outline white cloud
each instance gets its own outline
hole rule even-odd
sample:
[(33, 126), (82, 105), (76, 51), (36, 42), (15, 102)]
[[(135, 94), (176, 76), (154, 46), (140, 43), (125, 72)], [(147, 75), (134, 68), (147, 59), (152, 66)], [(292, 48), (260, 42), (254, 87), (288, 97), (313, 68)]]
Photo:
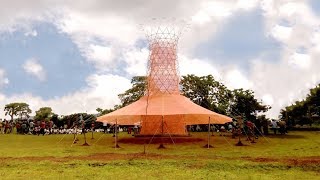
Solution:
[(119, 41), (126, 44), (134, 43), (138, 36), (138, 25), (126, 18), (105, 13), (101, 12), (91, 13), (86, 13), (80, 12), (76, 9), (67, 8), (65, 11), (65, 16), (56, 22), (57, 27), (62, 31), (71, 35), (77, 44), (86, 42), (91, 40), (95, 38), (98, 38), (104, 41)]
[(262, 96), (262, 101), (264, 104), (272, 106), (274, 102), (273, 96), (270, 94), (266, 94)]
[(290, 37), (291, 36), (292, 28), (290, 27), (288, 27), (277, 25), (273, 27), (271, 33), (274, 38), (278, 40), (284, 42), (282, 41), (287, 41)]
[(284, 4), (280, 6), (279, 10), (280, 10), (281, 15), (290, 17), (291, 16), (295, 14), (296, 12), (297, 14), (298, 9), (302, 7), (300, 6), (303, 5), (303, 4), (295, 2), (287, 2), (289, 3), (284, 3)]
[(46, 79), (46, 72), (42, 66), (38, 61), (38, 60), (34, 58), (29, 58), (31, 59), (27, 59), (26, 61), (22, 66), (25, 72), (35, 77), (39, 80), (41, 81), (45, 81)]
[(236, 6), (236, 7), (240, 9), (249, 10), (255, 8), (258, 4), (259, 1), (257, 0), (238, 0)]
[(8, 84), (9, 84), (9, 80), (6, 76), (6, 74), (5, 70), (0, 68), (0, 88)]
[[(302, 1), (296, 0), (288, 1), (286, 0), (270, 1), (265, 0), (261, 2), (261, 6), (264, 11), (264, 14), (266, 22), (266, 31), (271, 34), (278, 40), (282, 43), (287, 47), (291, 49), (295, 49), (302, 46), (307, 48), (311, 46), (312, 35), (313, 37), (315, 32), (315, 27), (319, 26), (319, 18), (315, 15), (306, 1)], [(287, 25), (285, 26), (281, 25), (284, 21)]]
[(38, 34), (36, 30), (32, 30), (32, 31), (25, 32), (24, 34), (25, 36), (29, 36), (36, 37)]
[(133, 48), (135, 49), (130, 49), (125, 52), (124, 51), (124, 56), (123, 58), (127, 65), (128, 66), (124, 68), (126, 72), (130, 75), (134, 76), (139, 75), (146, 75), (147, 73), (147, 63), (149, 54), (149, 50), (145, 48), (141, 49), (139, 49)]
[(0, 8), (0, 34), (3, 32), (13, 32), (19, 30), (27, 34), (31, 35), (35, 35), (35, 32), (31, 29), (34, 22), (44, 21), (49, 22), (53, 21), (59, 14), (61, 7), (57, 9), (57, 4), (59, 0), (54, 2), (49, 0), (37, 1), (29, 1), (11, 0), (4, 3)]
[(295, 53), (289, 58), (289, 65), (292, 65), (297, 67), (300, 68), (306, 69), (310, 67), (311, 63), (310, 55), (307, 54)]
[(204, 11), (214, 18), (218, 18), (218, 19), (227, 17), (231, 15), (232, 15), (233, 7), (232, 9), (232, 4), (227, 2), (219, 1), (213, 1), (209, 2), (205, 2), (203, 5), (204, 7)]
[(200, 24), (200, 25), (210, 22), (210, 17), (206, 12), (200, 11), (199, 12), (192, 16), (192, 22), (194, 22)]
[[(6, 3), (6, 7), (0, 9), (3, 14), (3, 20), (0, 16), (0, 25), (2, 21), (4, 26), (3, 30), (7, 30), (14, 31), (21, 28), (25, 29), (27, 35), (34, 35), (38, 34), (32, 28), (33, 21), (43, 21), (50, 22), (56, 25), (60, 32), (70, 35), (72, 39), (89, 62), (93, 63), (99, 69), (106, 69), (107, 64), (109, 65), (115, 62), (117, 58), (113, 58), (113, 62), (110, 58), (102, 57), (93, 50), (93, 46), (102, 46), (106, 48), (110, 48), (112, 52), (106, 49), (107, 56), (114, 55), (117, 57), (122, 56), (126, 49), (131, 48), (137, 40), (144, 37), (139, 25), (146, 24), (151, 17), (174, 17), (178, 19), (185, 19), (195, 25), (190, 31), (198, 36), (184, 37), (186, 43), (180, 44), (183, 46), (194, 47), (198, 43), (208, 39), (224, 21), (224, 19), (232, 15), (239, 10), (249, 10), (256, 6), (255, 0), (251, 0), (209, 1), (203, 0), (186, 2), (180, 0), (172, 2), (168, 0), (160, 1), (145, 1), (143, 4), (135, 2), (103, 0), (98, 0), (93, 3), (85, 1), (60, 0), (54, 1), (47, 0), (22, 3), (17, 0), (13, 0)], [(197, 21), (201, 21), (204, 26), (197, 26)], [(201, 17), (196, 16), (202, 16), (206, 16), (206, 20)], [(191, 52), (191, 49), (187, 49), (186, 52)]]
[(250, 10), (254, 8), (258, 5), (258, 1), (256, 0), (231, 0), (227, 1), (205, 1), (201, 3), (201, 8), (196, 13), (192, 15), (192, 22), (198, 24), (202, 25), (211, 21), (216, 22), (221, 22), (227, 18), (231, 16), (238, 11), (243, 10), (249, 11)]
[(226, 84), (229, 88), (236, 89), (242, 88), (245, 89), (251, 89), (253, 86), (252, 82), (245, 77), (239, 70), (235, 69), (232, 69), (228, 70), (223, 78)]
[(314, 33), (313, 33), (311, 38), (312, 48), (317, 51), (320, 52), (320, 27), (317, 29), (316, 29)]
[(264, 13), (265, 25), (266, 34), (271, 36), (281, 44), (280, 59), (256, 59), (251, 61), (250, 68), (250, 73), (247, 78), (253, 83), (253, 89), (257, 97), (262, 99), (264, 103), (272, 105), (272, 109), (266, 114), (271, 117), (278, 117), (280, 109), (292, 103), (297, 100), (305, 98), (310, 88), (314, 87), (320, 80), (317, 68), (320, 64), (317, 60), (319, 53), (319, 42), (316, 40), (318, 36), (320, 19), (312, 11), (306, 1), (292, 0), (293, 1), (281, 0), (274, 1), (272, 0), (262, 0), (260, 5)]
[[(320, 77), (318, 74), (318, 67), (320, 66), (320, 62), (316, 61), (312, 61), (319, 55), (314, 54), (311, 56), (296, 53), (292, 55), (286, 56), (279, 62), (272, 62), (257, 60), (252, 64), (251, 68), (251, 72), (249, 78), (254, 84), (253, 89), (258, 98), (262, 98), (264, 100), (266, 94), (270, 94), (273, 99), (273, 103), (272, 108), (267, 114), (272, 117), (277, 117), (279, 114), (279, 110), (299, 99), (305, 98), (308, 93), (309, 93), (309, 89), (315, 87), (320, 81)], [(295, 64), (288, 65), (288, 62)], [(292, 57), (291, 61), (287, 61)]]
[(221, 78), (221, 74), (218, 69), (219, 68), (216, 68), (208, 62), (208, 60), (203, 59), (191, 58), (183, 55), (179, 55), (178, 61), (179, 60), (180, 73), (181, 75), (194, 74), (200, 76), (205, 76), (211, 74), (217, 79), (219, 79)]
[(111, 47), (109, 47), (97, 45), (90, 44), (88, 48), (89, 49), (85, 49), (86, 52), (84, 52), (86, 57), (88, 58), (88, 61), (93, 63), (97, 69), (101, 70), (106, 69), (108, 69), (108, 66), (113, 64), (116, 57), (116, 56), (114, 53), (114, 52)]
[[(47, 106), (52, 107), (54, 112), (59, 114), (66, 115), (72, 113), (81, 112), (96, 113), (96, 108), (113, 108), (113, 106), (120, 103), (117, 95), (124, 92), (126, 90), (131, 87), (130, 80), (119, 76), (110, 74), (100, 75), (94, 74), (87, 78), (88, 87), (81, 90), (76, 91), (71, 94), (56, 98), (45, 100), (40, 97), (39, 96), (27, 93), (14, 95), (12, 96), (6, 97), (0, 94), (0, 106), (3, 107), (8, 103), (15, 102), (25, 102), (29, 104), (31, 109), (34, 111), (33, 113), (41, 107)], [(1, 118), (4, 116), (4, 112), (0, 111)]]

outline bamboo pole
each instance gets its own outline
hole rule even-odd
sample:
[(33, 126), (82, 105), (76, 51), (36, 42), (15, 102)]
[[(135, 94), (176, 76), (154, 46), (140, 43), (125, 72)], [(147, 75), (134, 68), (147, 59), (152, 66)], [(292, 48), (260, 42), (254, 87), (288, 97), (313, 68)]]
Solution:
[(210, 146), (210, 117), (209, 115), (208, 126), (208, 147), (207, 147), (209, 150)]
[(161, 129), (162, 133), (161, 131), (162, 134), (160, 138), (161, 142), (161, 143), (158, 148), (159, 149), (164, 149), (165, 148), (163, 144), (164, 130), (164, 117), (162, 114), (162, 122), (161, 126), (162, 130)]
[(120, 148), (117, 141), (118, 139), (118, 135), (117, 131), (118, 127), (117, 120), (116, 118), (115, 132), (115, 149), (118, 148)]

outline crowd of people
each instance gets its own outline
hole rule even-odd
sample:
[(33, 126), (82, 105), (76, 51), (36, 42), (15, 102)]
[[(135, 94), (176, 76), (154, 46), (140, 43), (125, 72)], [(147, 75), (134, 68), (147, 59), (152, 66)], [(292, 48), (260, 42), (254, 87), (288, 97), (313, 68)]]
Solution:
[(59, 134), (72, 134), (76, 133), (80, 134), (84, 132), (85, 131), (89, 131), (94, 129), (94, 123), (88, 128), (85, 123), (84, 121), (72, 124), (73, 125), (69, 126), (65, 123), (64, 125), (59, 127), (52, 121), (44, 121), (46, 120), (39, 121), (31, 120), (25, 119), (27, 120), (20, 120), (15, 122), (11, 120), (6, 120), (0, 121), (0, 133), (3, 134), (17, 133), (18, 134), (40, 135)]
[[(46, 120), (39, 121), (31, 120), (25, 119), (27, 120), (21, 120), (14, 122), (12, 120), (8, 120), (0, 121), (0, 133), (5, 134), (9, 134), (14, 132), (13, 130), (15, 127), (17, 135), (18, 134), (43, 135), (48, 134), (70, 134), (81, 133), (89, 131), (93, 131), (96, 127), (93, 121), (88, 128), (85, 121), (81, 120), (79, 122), (75, 122), (71, 125), (64, 124), (59, 127), (52, 121), (44, 121)], [(210, 132), (218, 132), (223, 133), (228, 132), (232, 133), (233, 137), (240, 134), (244, 134), (249, 135), (253, 137), (257, 137), (263, 134), (268, 135), (268, 129), (262, 128), (261, 124), (256, 124), (250, 121), (246, 121), (242, 123), (236, 121), (222, 125), (210, 125)], [(286, 134), (287, 132), (286, 125), (285, 121), (277, 121), (273, 120), (267, 124), (272, 129), (275, 135), (278, 130), (280, 134)], [(208, 131), (208, 125), (192, 125), (187, 127), (187, 132), (197, 132)], [(120, 127), (117, 131), (124, 131), (129, 133), (127, 134), (139, 134), (140, 126), (135, 126), (129, 127)], [(100, 131), (104, 131), (106, 133), (114, 133), (114, 126), (110, 125), (103, 125), (103, 129)]]

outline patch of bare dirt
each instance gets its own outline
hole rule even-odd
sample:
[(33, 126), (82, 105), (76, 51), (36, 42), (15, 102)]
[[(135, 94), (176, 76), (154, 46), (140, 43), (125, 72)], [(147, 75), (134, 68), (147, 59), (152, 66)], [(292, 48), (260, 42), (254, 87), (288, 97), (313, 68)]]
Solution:
[(308, 157), (301, 157), (291, 158), (287, 157), (283, 158), (272, 158), (259, 157), (257, 158), (245, 157), (241, 158), (243, 159), (255, 162), (277, 162), (284, 163), (295, 166), (315, 165), (320, 165), (320, 156), (312, 156)]
[[(24, 161), (43, 161), (62, 162), (66, 162), (74, 160), (95, 161), (100, 161), (101, 163), (111, 161), (117, 160), (150, 159), (154, 160), (167, 159), (172, 159), (176, 160), (181, 159), (210, 159), (215, 160), (213, 159), (226, 160), (243, 160), (255, 162), (268, 163), (277, 162), (285, 164), (292, 166), (320, 166), (320, 156), (300, 157), (291, 158), (291, 157), (272, 158), (266, 157), (238, 157), (240, 158), (232, 157), (224, 157), (214, 156), (210, 157), (202, 156), (189, 156), (183, 155), (179, 156), (175, 155), (166, 155), (147, 153), (149, 154), (137, 153), (128, 154), (110, 153), (98, 153), (84, 156), (77, 156), (55, 157), (51, 156), (39, 157), (6, 157), (0, 158), (0, 162), (6, 162), (11, 160)], [(102, 164), (96, 164), (98, 166)]]
[(107, 153), (96, 153), (98, 154), (94, 154), (85, 156), (76, 156), (56, 157), (51, 156), (39, 157), (10, 157), (0, 158), (0, 161), (18, 160), (33, 161), (46, 161), (61, 162), (65, 162), (73, 160), (81, 160), (106, 161), (135, 159), (155, 159), (170, 158), (174, 158), (172, 157), (163, 155), (153, 154), (145, 154), (141, 153), (129, 154)]
[(186, 137), (171, 137), (173, 138), (167, 137), (153, 137), (155, 138), (149, 137), (140, 137), (138, 138), (123, 138), (118, 141), (119, 143), (132, 144), (151, 144), (168, 143), (173, 143), (173, 142), (177, 144), (182, 143), (188, 143), (201, 142), (205, 140), (200, 138)]

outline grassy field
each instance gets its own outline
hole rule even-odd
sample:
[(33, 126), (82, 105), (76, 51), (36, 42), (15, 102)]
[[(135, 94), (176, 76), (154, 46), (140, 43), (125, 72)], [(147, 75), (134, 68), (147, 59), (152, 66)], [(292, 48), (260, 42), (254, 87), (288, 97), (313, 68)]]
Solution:
[[(206, 133), (193, 133), (192, 137), (202, 138), (204, 141), (189, 143), (165, 144), (166, 149), (156, 149), (160, 144), (151, 144), (144, 146), (143, 144), (119, 143), (120, 149), (114, 149), (114, 138), (109, 134), (96, 133), (93, 140), (88, 133), (88, 142), (91, 146), (81, 146), (84, 137), (80, 136), (77, 144), (72, 144), (73, 135), (56, 135), (40, 136), (11, 134), (7, 135), (0, 134), (0, 179), (142, 179), (224, 179), (320, 179), (320, 132), (290, 132), (287, 136), (273, 135), (266, 138), (259, 138), (254, 145), (243, 138), (243, 142), (246, 146), (235, 146), (237, 140), (230, 137), (217, 134), (211, 137), (211, 144), (214, 148), (208, 149), (202, 147), (206, 144)], [(134, 137), (120, 132), (119, 139)]]

